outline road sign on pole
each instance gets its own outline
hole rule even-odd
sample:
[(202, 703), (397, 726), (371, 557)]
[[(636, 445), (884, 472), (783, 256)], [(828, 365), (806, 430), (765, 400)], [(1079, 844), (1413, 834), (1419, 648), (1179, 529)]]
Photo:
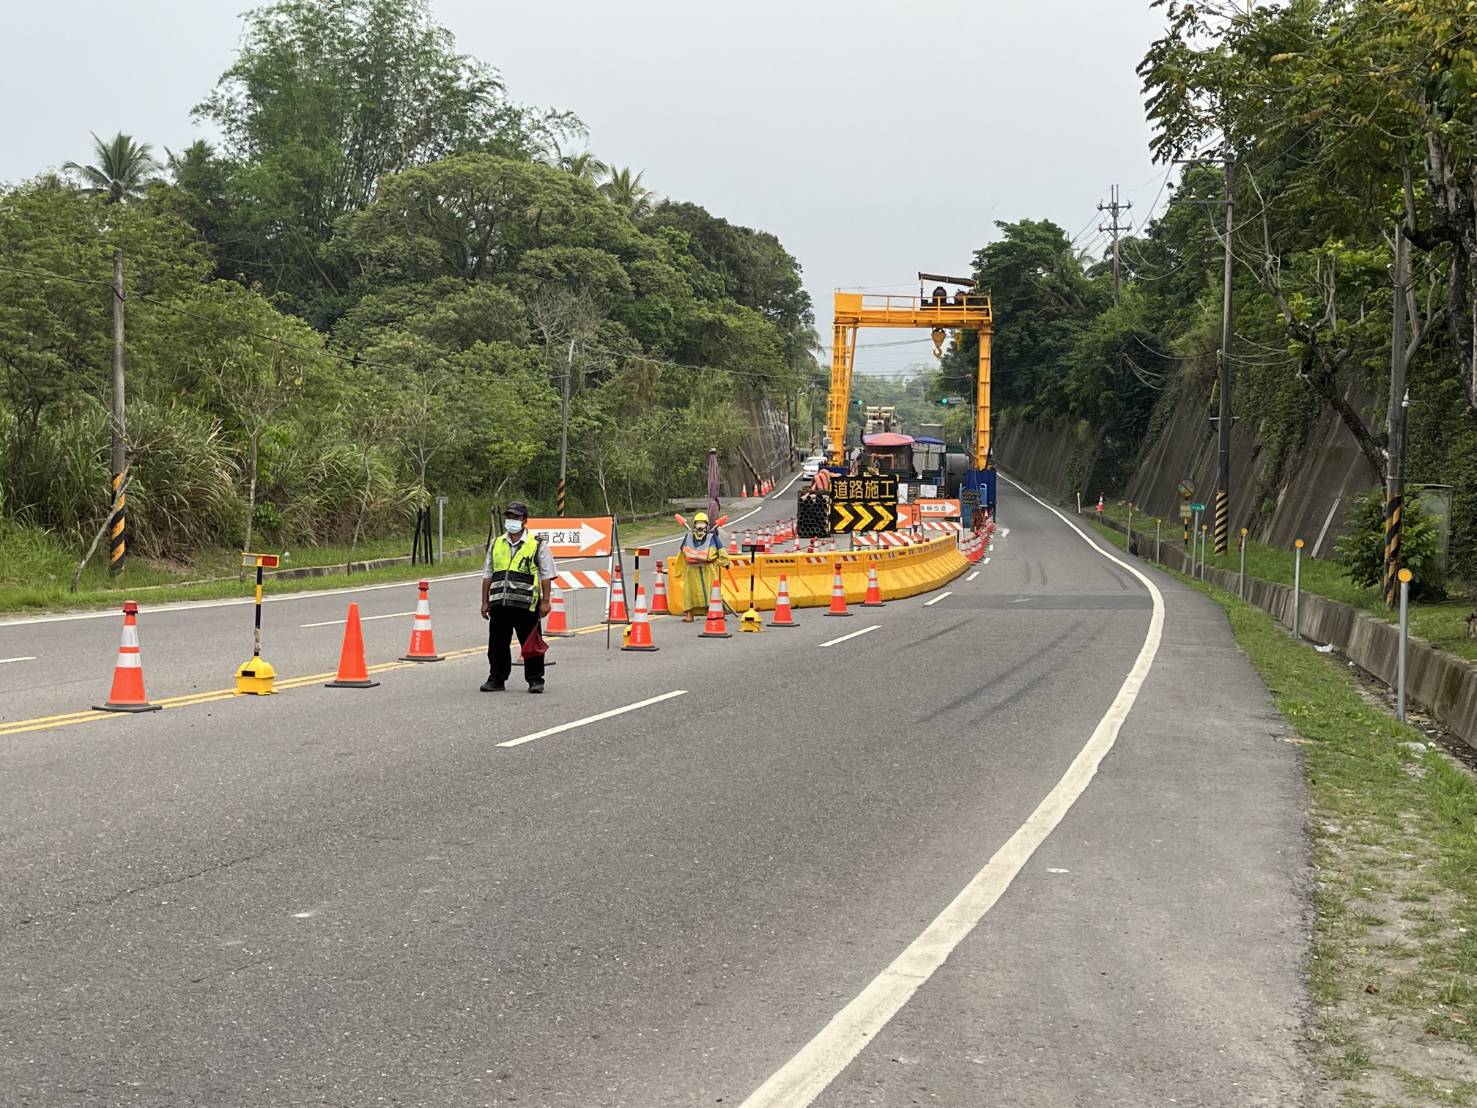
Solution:
[(835, 478), (831, 492), (831, 528), (833, 533), (892, 531), (896, 529), (898, 514), (896, 478), (891, 476), (849, 476)]
[(612, 552), (613, 521), (610, 516), (578, 518), (531, 518), (526, 522), (529, 532), (544, 542), (554, 558), (571, 558), (607, 556)]

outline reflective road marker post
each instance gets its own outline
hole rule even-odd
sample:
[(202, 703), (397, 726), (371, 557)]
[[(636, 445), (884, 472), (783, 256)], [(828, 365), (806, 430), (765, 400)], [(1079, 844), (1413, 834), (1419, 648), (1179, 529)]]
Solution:
[(1304, 545), (1304, 541), (1300, 538), (1295, 541), (1295, 564), (1292, 617), (1292, 634), (1295, 640), (1300, 637), (1300, 578), (1301, 556)]
[(263, 597), (263, 572), (265, 568), (278, 568), (281, 556), (243, 552), (241, 556), (242, 567), (256, 567), (254, 618), (254, 645), (252, 658), (239, 668), (236, 675), (236, 694), (241, 695), (270, 695), (275, 691), (273, 686), (275, 674), (274, 668), (261, 657), (261, 617)]
[(1399, 639), (1397, 669), (1397, 693), (1396, 716), (1400, 722), (1406, 722), (1406, 692), (1409, 594), (1413, 573), (1407, 568), (1402, 568), (1398, 571), (1399, 591)]

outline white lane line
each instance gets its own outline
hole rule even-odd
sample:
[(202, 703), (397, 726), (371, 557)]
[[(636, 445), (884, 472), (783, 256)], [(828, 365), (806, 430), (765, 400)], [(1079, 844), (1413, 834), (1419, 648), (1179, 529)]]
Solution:
[(770, 494), (769, 499), (775, 499), (785, 494), (790, 487), (802, 476), (803, 470), (797, 471), (786, 484)]
[(989, 556), (982, 559), (982, 564), (989, 564), (990, 560)]
[(1159, 648), (1164, 620), (1164, 602), (1158, 589), (1141, 571), (1100, 547), (1063, 514), (1017, 485), (1018, 489), (1056, 515), (1094, 551), (1136, 576), (1152, 596), (1153, 610), (1143, 646), (1110, 707), (1062, 777), (1025, 821), (958, 895), (898, 957), (876, 977), (807, 1044), (742, 1103), (739, 1108), (805, 1108), (840, 1074), (937, 970), (1007, 890), (1021, 870), (1087, 788), (1133, 706)]
[(496, 744), (500, 747), (515, 747), (535, 740), (564, 732), (627, 713), (686, 694), (687, 690), (676, 690), (625, 706), (556, 726), (511, 740)]
[(15, 656), (17, 657), (0, 658), (0, 664), (4, 664), (29, 661), (37, 660), (36, 656)]
[(926, 602), (923, 606), (931, 606), (943, 600), (952, 595), (952, 591), (945, 591), (938, 596)]
[[(731, 528), (765, 509), (764, 498), (761, 498), (758, 506), (743, 515), (725, 522), (724, 527)], [(686, 531), (675, 536), (668, 538), (654, 540), (644, 545), (651, 546), (661, 545), (679, 542), (685, 537)]]
[[(368, 616), (361, 616), (361, 622), (394, 618), (399, 618), (415, 615), (414, 611), (401, 612)], [(328, 626), (346, 625), (347, 619), (332, 620), (301, 624), (300, 628), (314, 628)]]
[(881, 625), (871, 625), (853, 632), (819, 644), (822, 647), (830, 647), (878, 629)]
[(981, 571), (977, 570), (970, 573), (966, 578), (966, 583), (971, 582), (976, 579), (979, 575)]

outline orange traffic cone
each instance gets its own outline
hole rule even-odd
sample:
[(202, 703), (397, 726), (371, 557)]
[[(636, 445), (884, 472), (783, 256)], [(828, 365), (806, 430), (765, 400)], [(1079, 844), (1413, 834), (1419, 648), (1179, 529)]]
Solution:
[(435, 647), (428, 598), (429, 582), (421, 579), (418, 583), (418, 600), (413, 622), (409, 648), (407, 654), (401, 657), (401, 661), (432, 662), (443, 660), (443, 656), (437, 653)]
[(728, 551), (729, 555), (737, 555), (739, 550), (736, 533), (731, 535)]
[(639, 584), (636, 589), (635, 599), (634, 620), (628, 629), (626, 640), (620, 649), (628, 651), (655, 651), (659, 649), (653, 642), (649, 622), (644, 587)]
[(606, 622), (612, 624), (628, 624), (629, 620), (625, 598), (623, 577), (621, 571), (620, 563), (616, 562), (609, 593), (608, 612)]
[(1099, 500), (1096, 507), (1096, 512), (1100, 517), (1103, 513), (1104, 509), (1104, 501), (1103, 496), (1100, 492)]
[(787, 576), (782, 574), (779, 579), (773, 619), (767, 624), (772, 627), (798, 627), (792, 611), (788, 589)]
[(741, 499), (747, 499), (749, 495), (748, 490), (748, 486), (745, 482), (741, 487)]
[(656, 564), (656, 579), (650, 613), (654, 615), (663, 615), (670, 614), (666, 586), (666, 581), (663, 562), (659, 560)]
[(733, 637), (726, 629), (725, 612), (720, 583), (716, 579), (712, 587), (709, 606), (704, 628), (699, 637), (726, 638)]
[(120, 645), (116, 660), (114, 676), (108, 700), (103, 704), (94, 706), (94, 710), (135, 713), (159, 710), (161, 706), (149, 703), (145, 693), (136, 617), (139, 605), (134, 601), (124, 601), (124, 622)]
[(876, 563), (872, 562), (869, 566), (868, 580), (866, 594), (862, 607), (877, 607), (884, 606), (884, 602), (881, 598)]
[(349, 603), (346, 627), (337, 674), (334, 680), (324, 685), (330, 688), (370, 688), (379, 686), (379, 682), (370, 680), (367, 671), (358, 603)]
[(574, 633), (568, 629), (567, 615), (564, 599), (558, 586), (554, 584), (551, 588), (551, 608), (543, 632), (544, 637), (570, 637)]
[(841, 565), (838, 561), (835, 565), (832, 596), (829, 609), (826, 613), (827, 616), (850, 616), (851, 614), (847, 609), (845, 588), (842, 575)]

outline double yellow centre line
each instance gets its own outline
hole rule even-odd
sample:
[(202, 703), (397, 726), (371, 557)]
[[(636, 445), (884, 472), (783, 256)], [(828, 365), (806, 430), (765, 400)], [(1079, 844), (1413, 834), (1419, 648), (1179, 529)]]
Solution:
[[(129, 713), (107, 712), (90, 709), (81, 711), (6, 723), (0, 722), (0, 737), (59, 728), (123, 717)], [(152, 702), (164, 709), (173, 709), (232, 699), (238, 695), (232, 687), (181, 695)], [(310, 686), (333, 679), (336, 675), (335, 670), (321, 673), (276, 680), (277, 692)], [(367, 667), (369, 673), (374, 674), (416, 667), (420, 662), (392, 661)], [(484, 653), (486, 646), (445, 651), (444, 658), (453, 659)], [(601, 623), (572, 630), (573, 635), (584, 635), (603, 631), (607, 624)], [(654, 620), (666, 617), (650, 616)]]

